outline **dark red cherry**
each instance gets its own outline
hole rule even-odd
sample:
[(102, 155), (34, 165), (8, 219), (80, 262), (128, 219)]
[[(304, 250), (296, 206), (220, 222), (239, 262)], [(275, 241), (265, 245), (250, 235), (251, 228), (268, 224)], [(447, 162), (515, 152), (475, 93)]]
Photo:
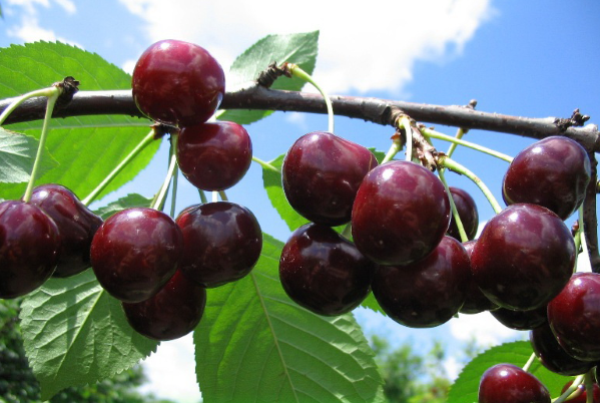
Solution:
[[(460, 217), (468, 239), (473, 240), (476, 236), (479, 224), (479, 220), (478, 211), (474, 199), (467, 192), (462, 189), (454, 187), (449, 187), (453, 199)], [(450, 225), (447, 234), (461, 241), (462, 241), (460, 235), (457, 225), (452, 214), (451, 215)]]
[(59, 231), (53, 220), (38, 207), (21, 201), (5, 201), (0, 204), (0, 298), (9, 299), (25, 295), (41, 286), (53, 274), (58, 261), (61, 243)]
[(374, 261), (383, 265), (405, 265), (423, 258), (435, 248), (444, 236), (448, 228), (450, 220), (450, 205), (448, 196), (442, 183), (431, 171), (415, 163), (402, 161), (393, 161), (377, 167), (367, 174), (358, 191), (352, 212), (352, 234), (357, 247), (361, 252)]
[(283, 163), (282, 172), (282, 182), (284, 191), (290, 205), (300, 214), (312, 222), (332, 226), (341, 225), (350, 221), (352, 207), (358, 188), (366, 174), (373, 168), (378, 165), (376, 158), (369, 150), (362, 146), (339, 137), (327, 132), (313, 132), (300, 137), (293, 145), (288, 152)]
[[(476, 314), (485, 311), (491, 311), (498, 308), (498, 306), (491, 302), (481, 291), (477, 285), (472, 274), (471, 269), (470, 271), (465, 302), (459, 311), (460, 313), (467, 314)], [(476, 241), (474, 240), (462, 243), (470, 258)]]
[(503, 308), (499, 308), (491, 312), (492, 316), (506, 327), (517, 330), (529, 330), (537, 328), (546, 324), (547, 322), (547, 306), (541, 306), (541, 307), (528, 311), (516, 311)]
[(107, 219), (94, 236), (91, 247), (91, 259), (94, 272), (99, 282), (109, 294), (122, 301), (129, 302), (140, 302), (148, 299), (158, 292), (174, 274), (183, 249), (183, 239), (180, 229), (168, 215), (150, 208), (131, 208), (119, 212)]
[(184, 276), (181, 272), (177, 271), (164, 287), (159, 290), (157, 294), (147, 300), (137, 303), (130, 303), (122, 302), (122, 306), (128, 321), (132, 328), (141, 334), (149, 338), (163, 341), (176, 339), (184, 336), (193, 330), (201, 320), (206, 302), (206, 290)]
[(524, 371), (520, 368), (510, 364), (498, 364), (485, 371), (480, 381), (478, 403), (551, 403), (551, 398), (548, 389), (533, 375)]
[(33, 191), (30, 203), (39, 207), (52, 218), (58, 227), (62, 241), (61, 244), (60, 255), (57, 267), (53, 275), (55, 277), (67, 277), (81, 272), (90, 267), (90, 248), (93, 237), (98, 228), (102, 225), (102, 219), (90, 211), (77, 197), (73, 192), (61, 185), (49, 184), (36, 187)]
[(208, 123), (192, 126), (186, 126), (181, 129), (177, 144), (177, 160), (182, 173), (197, 188), (210, 191), (227, 189), (239, 182), (248, 170), (252, 159), (252, 147), (251, 140), (246, 130), (240, 125), (235, 122), (222, 122)]
[(530, 331), (530, 342), (535, 353), (545, 367), (551, 371), (566, 376), (576, 376), (585, 373), (596, 366), (596, 362), (586, 362), (578, 360), (569, 355), (559, 344), (548, 323)]
[[(584, 384), (580, 384), (577, 388), (577, 396), (569, 399), (565, 402), (572, 403), (587, 403), (587, 395)], [(593, 385), (593, 403), (600, 403), (600, 387), (595, 382)], [(565, 393), (568, 388), (572, 385), (573, 381), (568, 381), (563, 387), (561, 393)]]
[(539, 141), (526, 148), (518, 154), (510, 165), (503, 182), (503, 197), (507, 204), (522, 203), (532, 203), (544, 206), (555, 212), (561, 219), (565, 220), (578, 209), (583, 201), (591, 175), (590, 161), (585, 149), (575, 141), (563, 136), (552, 136)]
[(141, 55), (136, 64), (132, 78), (132, 91), (134, 100), (140, 111), (152, 119), (164, 123), (183, 126), (205, 123), (214, 113), (221, 103), (225, 90), (225, 75), (219, 63), (204, 49), (198, 45), (176, 40), (163, 40), (153, 44)]
[(283, 249), (280, 260), (279, 272), (282, 285), (287, 294), (293, 301), (319, 315), (334, 316), (349, 312), (356, 307), (366, 298), (370, 291), (371, 279), (376, 266), (359, 252), (354, 245), (329, 227), (316, 224), (307, 224), (295, 231), (288, 240)]
[(551, 301), (548, 306), (548, 319), (551, 327), (559, 343), (569, 355), (583, 361), (600, 361), (600, 345), (598, 335), (600, 335), (600, 274), (592, 273), (575, 273), (558, 296)]
[(252, 212), (246, 208), (230, 202), (221, 201), (199, 205), (186, 209), (177, 217), (176, 222), (180, 228), (183, 235), (183, 252), (179, 267), (186, 276), (198, 284), (208, 288), (215, 287), (237, 280), (247, 275), (252, 269), (259, 259), (262, 247), (262, 234), (260, 226)]
[(508, 207), (491, 219), (484, 228), (474, 248), (471, 258), (472, 268), (476, 282), (484, 294), (493, 302), (503, 308), (523, 311), (536, 309), (548, 304), (560, 291), (565, 286), (572, 274), (575, 261), (575, 246), (570, 231), (556, 214), (541, 206), (530, 204), (516, 204)]
[(422, 328), (438, 326), (450, 320), (459, 310), (465, 301), (468, 281), (470, 277), (469, 260), (468, 254), (460, 242), (453, 238), (445, 236), (435, 250), (421, 260), (405, 266), (380, 266), (374, 276), (372, 283), (373, 293), (382, 309), (386, 312), (391, 319), (405, 326)]

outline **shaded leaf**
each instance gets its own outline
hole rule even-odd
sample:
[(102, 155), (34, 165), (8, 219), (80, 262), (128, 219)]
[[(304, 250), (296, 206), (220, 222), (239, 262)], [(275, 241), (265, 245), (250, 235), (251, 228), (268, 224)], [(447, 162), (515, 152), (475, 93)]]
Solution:
[(205, 402), (331, 402), (383, 402), (382, 381), (374, 362), (372, 352), (359, 326), (350, 314), (334, 317), (320, 317), (298, 306), (287, 297), (279, 281), (278, 264), (282, 243), (265, 234), (261, 258), (251, 274), (235, 283), (210, 290), (205, 315), (194, 334), (196, 357), (196, 371)]
[(138, 207), (149, 207), (153, 199), (150, 199), (138, 194), (128, 194), (128, 195), (115, 201), (110, 203), (106, 206), (97, 209), (94, 212), (105, 220), (114, 214), (127, 208)]
[[(36, 139), (22, 134), (6, 130), (0, 127), (0, 168), (0, 182), (5, 183), (21, 183), (29, 181), (39, 143)], [(59, 165), (54, 158), (46, 151), (42, 155), (41, 165), (38, 172), (42, 173)]]

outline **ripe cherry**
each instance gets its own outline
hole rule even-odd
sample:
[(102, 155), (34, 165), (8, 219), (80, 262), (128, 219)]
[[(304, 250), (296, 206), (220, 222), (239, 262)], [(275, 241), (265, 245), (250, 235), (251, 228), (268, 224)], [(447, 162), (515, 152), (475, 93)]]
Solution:
[(405, 266), (380, 266), (374, 276), (372, 283), (373, 293), (382, 309), (395, 321), (405, 326), (422, 328), (438, 326), (450, 320), (461, 308), (466, 298), (467, 286), (470, 277), (469, 260), (468, 254), (460, 242), (453, 238), (445, 236), (435, 250), (423, 259)]
[(429, 170), (412, 162), (392, 161), (377, 167), (367, 174), (358, 191), (352, 212), (352, 234), (357, 247), (362, 253), (380, 265), (405, 265), (423, 258), (433, 250), (443, 238), (448, 228), (450, 220), (450, 203), (442, 182)]
[(547, 324), (547, 306), (542, 306), (536, 309), (528, 311), (516, 311), (503, 308), (499, 308), (491, 312), (492, 316), (506, 327), (517, 330), (528, 330), (535, 329), (546, 324)]
[(300, 214), (312, 222), (332, 226), (341, 225), (350, 221), (352, 207), (358, 188), (366, 174), (373, 168), (378, 165), (376, 158), (369, 150), (362, 146), (339, 137), (327, 132), (312, 132), (301, 137), (295, 142), (286, 155), (282, 168), (282, 183), (285, 194), (290, 205)]
[(293, 301), (319, 315), (334, 316), (349, 312), (356, 307), (366, 298), (370, 291), (371, 279), (376, 266), (359, 252), (354, 245), (329, 227), (316, 224), (306, 224), (294, 232), (288, 240), (283, 249), (280, 260), (279, 272), (282, 285), (287, 294)]
[(575, 246), (570, 231), (558, 216), (546, 208), (531, 204), (516, 204), (508, 207), (491, 219), (484, 228), (474, 248), (471, 258), (472, 267), (476, 283), (485, 295), (494, 303), (504, 308), (523, 311), (536, 309), (545, 305), (560, 292), (571, 276), (575, 261)]
[[(576, 397), (567, 399), (567, 403), (587, 403), (587, 395), (586, 390), (584, 384), (580, 384), (577, 388), (576, 392), (578, 393)], [(600, 403), (600, 387), (595, 382), (593, 385), (593, 403)], [(573, 381), (569, 381), (563, 387), (561, 393), (564, 393), (572, 385)]]
[(167, 124), (182, 126), (186, 126), (204, 123), (212, 116), (221, 103), (225, 90), (225, 75), (219, 63), (204, 49), (198, 45), (176, 40), (163, 40), (153, 44), (141, 55), (136, 64), (132, 78), (132, 91), (134, 100), (140, 111), (152, 119)]
[(563, 136), (552, 136), (539, 141), (522, 150), (514, 159), (506, 173), (503, 183), (503, 197), (507, 204), (522, 203), (532, 203), (544, 206), (555, 212), (561, 219), (565, 220), (578, 209), (583, 201), (591, 175), (591, 170), (589, 158), (584, 148), (575, 141)]
[(569, 355), (583, 361), (600, 361), (600, 344), (597, 337), (600, 333), (600, 274), (592, 273), (575, 273), (557, 297), (552, 300), (548, 306), (548, 319), (551, 327), (559, 343)]
[(188, 279), (178, 270), (164, 287), (149, 299), (138, 303), (130, 303), (122, 302), (122, 306), (128, 321), (134, 330), (149, 338), (163, 341), (177, 339), (191, 332), (198, 324), (202, 317), (206, 302), (206, 290)]
[(90, 267), (90, 249), (92, 240), (95, 233), (102, 224), (102, 219), (93, 213), (79, 200), (75, 194), (64, 186), (53, 184), (37, 186), (33, 191), (30, 203), (39, 207), (52, 218), (58, 227), (62, 241), (61, 244), (60, 255), (57, 267), (53, 275), (55, 277), (66, 277), (77, 274)]
[(140, 302), (148, 299), (158, 292), (174, 274), (182, 252), (183, 238), (180, 229), (168, 215), (150, 208), (131, 208), (119, 212), (107, 219), (94, 236), (91, 247), (91, 259), (94, 272), (100, 284), (114, 297), (124, 302)]
[(235, 281), (247, 275), (252, 269), (259, 259), (262, 247), (262, 232), (258, 222), (250, 210), (233, 203), (223, 201), (194, 206), (186, 209), (177, 217), (176, 222), (180, 228), (183, 236), (183, 252), (179, 266), (180, 270), (191, 280), (204, 287), (211, 288)]
[(246, 130), (239, 124), (232, 122), (216, 122), (190, 126), (186, 126), (181, 129), (177, 144), (177, 158), (182, 174), (197, 188), (210, 191), (227, 189), (239, 182), (248, 170), (252, 159), (252, 147), (251, 140)]
[(59, 230), (53, 220), (38, 207), (21, 201), (5, 201), (0, 204), (0, 298), (10, 299), (25, 295), (41, 286), (54, 272), (58, 261), (61, 244), (61, 240)]
[[(470, 272), (466, 294), (466, 299), (459, 312), (465, 314), (476, 314), (485, 311), (491, 311), (499, 308), (495, 304), (488, 299), (481, 291), (477, 285), (472, 274), (471, 269)], [(463, 246), (470, 258), (476, 241), (473, 240), (463, 243)]]
[(479, 403), (550, 403), (551, 399), (548, 389), (533, 375), (511, 364), (498, 364), (485, 371), (481, 379), (479, 387)]
[[(449, 187), (453, 199), (460, 217), (468, 239), (473, 240), (476, 236), (479, 224), (479, 217), (477, 208), (474, 199), (465, 190), (454, 187)], [(460, 234), (456, 223), (452, 214), (449, 228), (447, 234), (459, 240), (461, 240)]]

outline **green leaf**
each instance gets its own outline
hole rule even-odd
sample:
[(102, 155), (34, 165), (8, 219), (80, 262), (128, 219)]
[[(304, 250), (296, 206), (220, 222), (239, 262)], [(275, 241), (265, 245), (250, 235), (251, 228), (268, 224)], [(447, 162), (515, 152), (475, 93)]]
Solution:
[[(29, 181), (39, 143), (36, 139), (22, 134), (6, 130), (0, 127), (0, 168), (0, 182), (5, 183), (21, 183)], [(40, 170), (41, 174), (59, 165), (54, 158), (46, 151), (42, 156)]]
[[(46, 147), (60, 165), (59, 169), (53, 169), (40, 176), (36, 184), (59, 183), (69, 188), (81, 198), (87, 196), (109, 173), (148, 133), (150, 121), (126, 116), (103, 115), (75, 117), (63, 119), (52, 119)], [(37, 89), (44, 88), (70, 75), (81, 81), (80, 90), (131, 89), (131, 77), (117, 67), (107, 62), (97, 55), (66, 44), (59, 43), (37, 42), (22, 46), (16, 45), (0, 49), (0, 98), (13, 97)], [(158, 149), (160, 142), (156, 141), (144, 149), (107, 187), (100, 198), (133, 179), (150, 161)], [(18, 130), (39, 139), (42, 121), (37, 121), (10, 125), (11, 129)], [(17, 199), (24, 193), (25, 184), (9, 184), (0, 188), (0, 198)]]
[(105, 220), (114, 214), (127, 208), (140, 207), (149, 207), (152, 201), (152, 199), (147, 198), (141, 195), (133, 193), (135, 194), (129, 194), (126, 196), (108, 204), (108, 205), (97, 209), (97, 210), (94, 212)]
[(205, 402), (324, 402), (383, 402), (382, 380), (373, 360), (373, 354), (359, 326), (350, 314), (334, 317), (320, 317), (302, 308), (288, 298), (279, 281), (278, 264), (282, 243), (265, 234), (262, 256), (257, 265), (248, 276), (234, 283), (210, 290), (205, 314), (194, 334), (197, 376)]
[[(518, 341), (516, 342), (506, 343), (492, 348), (480, 354), (467, 364), (459, 376), (451, 387), (448, 397), (447, 403), (470, 403), (478, 401), (478, 389), (480, 380), (484, 372), (491, 367), (497, 364), (506, 363), (518, 366), (523, 367), (530, 357), (533, 352), (531, 345), (528, 341)], [(530, 368), (530, 372), (535, 376), (549, 389), (551, 396), (556, 397), (560, 396), (561, 388), (573, 377), (566, 377), (553, 373), (542, 366), (537, 358)]]
[[(268, 35), (250, 47), (233, 62), (228, 76), (227, 91), (234, 91), (254, 85), (256, 80), (261, 72), (274, 62), (280, 65), (285, 62), (290, 62), (298, 65), (309, 74), (313, 73), (317, 56), (319, 31), (284, 35)], [(219, 116), (220, 120), (234, 121), (241, 124), (249, 124), (259, 120), (271, 114), (273, 111), (247, 110), (230, 110)], [(298, 78), (280, 77), (271, 88), (295, 91), (301, 90), (305, 82)]]
[(131, 367), (140, 360), (156, 350), (158, 343), (136, 333), (128, 324), (119, 301), (108, 295), (97, 282), (92, 270), (87, 270), (75, 276), (62, 279), (50, 279), (39, 289), (24, 299), (20, 316), (26, 354), (36, 377), (40, 383), (42, 400), (48, 399), (61, 390), (67, 387), (92, 383), (110, 377)]

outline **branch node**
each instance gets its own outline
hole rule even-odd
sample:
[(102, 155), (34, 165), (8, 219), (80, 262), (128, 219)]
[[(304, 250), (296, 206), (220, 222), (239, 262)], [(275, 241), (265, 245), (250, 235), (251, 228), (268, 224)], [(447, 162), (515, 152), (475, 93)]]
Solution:
[(62, 81), (54, 83), (53, 86), (63, 89), (57, 100), (55, 106), (60, 108), (64, 107), (69, 104), (72, 100), (74, 95), (78, 92), (79, 88), (80, 81), (76, 80), (71, 76), (67, 76)]
[(267, 68), (261, 72), (256, 80), (257, 84), (266, 88), (270, 88), (273, 84), (279, 77), (284, 76), (291, 78), (292, 76), (288, 68), (288, 64), (286, 61), (280, 68), (276, 62), (272, 62)]
[(570, 127), (580, 127), (584, 125), (584, 123), (590, 119), (590, 116), (581, 114), (579, 108), (575, 109), (570, 118), (555, 118), (554, 124), (562, 131), (564, 131)]

